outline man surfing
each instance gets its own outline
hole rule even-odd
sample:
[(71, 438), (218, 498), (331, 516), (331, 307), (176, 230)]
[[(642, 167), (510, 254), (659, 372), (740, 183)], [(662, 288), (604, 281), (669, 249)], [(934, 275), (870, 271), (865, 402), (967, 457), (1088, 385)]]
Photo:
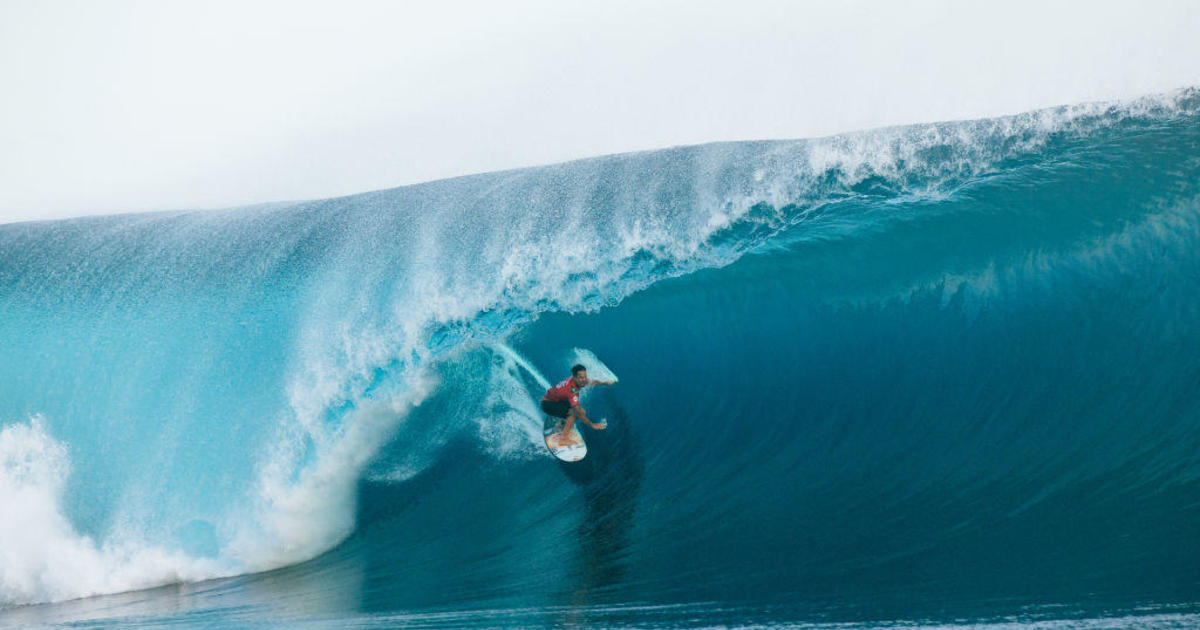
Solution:
[(596, 430), (604, 430), (607, 425), (603, 421), (599, 424), (591, 422), (579, 401), (579, 393), (586, 385), (614, 385), (616, 381), (602, 381), (589, 379), (585, 367), (579, 363), (571, 368), (571, 377), (562, 381), (548, 390), (541, 402), (541, 408), (547, 415), (563, 419), (561, 433), (554, 437), (557, 446), (566, 446), (572, 444), (571, 432), (575, 422), (579, 420)]

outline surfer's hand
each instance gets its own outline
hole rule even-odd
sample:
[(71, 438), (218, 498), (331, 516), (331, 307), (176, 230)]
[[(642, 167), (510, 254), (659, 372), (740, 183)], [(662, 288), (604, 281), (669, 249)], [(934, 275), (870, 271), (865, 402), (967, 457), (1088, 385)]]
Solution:
[(602, 420), (598, 423), (589, 423), (593, 429), (602, 430), (607, 427), (607, 420)]

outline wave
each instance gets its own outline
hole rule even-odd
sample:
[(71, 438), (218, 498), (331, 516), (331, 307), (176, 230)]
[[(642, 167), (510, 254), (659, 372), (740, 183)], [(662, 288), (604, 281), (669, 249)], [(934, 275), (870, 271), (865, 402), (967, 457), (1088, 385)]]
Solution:
[[(1185, 91), (1130, 102), (1078, 105), (995, 119), (902, 127), (818, 139), (702, 145), (466, 177), (336, 199), (214, 212), (170, 212), (0, 226), (0, 334), (9, 358), (0, 367), (0, 493), (37, 515), (37, 535), (0, 536), (0, 601), (9, 606), (268, 570), (304, 562), (353, 538), (414, 572), (458, 556), (435, 542), (472, 540), (484, 549), (525, 548), (508, 535), (487, 544), (438, 505), (478, 496), (487, 479), (444, 471), (453, 462), (482, 461), (501, 472), (542, 465), (537, 390), (576, 360), (621, 374), (621, 385), (590, 402), (614, 420), (585, 469), (567, 477), (587, 489), (583, 531), (560, 519), (561, 477), (507, 476), (479, 513), (520, 533), (539, 517), (556, 538), (581, 535), (598, 550), (588, 578), (611, 593), (743, 593), (790, 598), (815, 583), (830, 588), (884, 566), (897, 581), (917, 567), (934, 583), (949, 582), (955, 553), (994, 569), (993, 548), (1019, 540), (1017, 557), (1052, 576), (1127, 576), (1138, 559), (1152, 558), (1170, 584), (1193, 584), (1189, 556), (1170, 558), (1163, 545), (1195, 519), (1186, 495), (1195, 484), (1195, 335), (1200, 93)], [(487, 564), (467, 562), (459, 577), (498, 571), (515, 585), (542, 587), (563, 575), (543, 556), (541, 578), (515, 577), (511, 566), (532, 561), (499, 550)], [(1035, 532), (1065, 528), (1072, 511), (1108, 523), (1063, 552)], [(1150, 520), (1119, 554), (1095, 556), (1100, 543), (1137, 529), (1122, 504)], [(446, 475), (453, 479), (403, 514), (380, 504), (411, 505), (413, 492)], [(29, 532), (15, 512), (5, 512), (0, 532)], [(689, 544), (709, 550), (702, 567), (691, 557)], [(465, 599), (495, 594), (450, 589)]]

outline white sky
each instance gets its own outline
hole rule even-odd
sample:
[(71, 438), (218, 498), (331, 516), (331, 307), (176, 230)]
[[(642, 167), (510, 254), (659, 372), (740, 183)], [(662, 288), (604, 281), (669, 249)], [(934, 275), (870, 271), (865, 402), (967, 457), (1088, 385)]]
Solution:
[(0, 222), (112, 212), (221, 206), (333, 196), (470, 173), (561, 161), (593, 155), (721, 140), (805, 137), (892, 124), (998, 115), (1058, 104), (1122, 97), (1200, 84), (1200, 2), (1190, 0), (1107, 3), (1039, 1), (796, 2), (736, 0), (727, 2), (529, 1), (482, 2), (134, 1), (0, 0)]

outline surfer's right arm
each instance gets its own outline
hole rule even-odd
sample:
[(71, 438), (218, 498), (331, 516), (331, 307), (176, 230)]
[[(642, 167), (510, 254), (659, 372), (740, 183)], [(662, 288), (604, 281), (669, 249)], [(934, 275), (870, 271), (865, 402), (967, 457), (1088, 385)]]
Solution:
[(606, 421), (602, 424), (593, 423), (587, 416), (585, 409), (581, 405), (574, 408), (578, 410), (578, 415), (580, 420), (589, 426), (594, 429), (601, 430), (607, 426)]

